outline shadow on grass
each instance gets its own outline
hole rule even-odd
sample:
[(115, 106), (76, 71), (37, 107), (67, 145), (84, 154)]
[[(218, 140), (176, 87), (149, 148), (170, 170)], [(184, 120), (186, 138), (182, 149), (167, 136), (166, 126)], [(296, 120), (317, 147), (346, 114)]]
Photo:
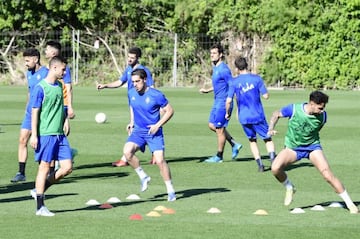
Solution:
[(129, 173), (125, 172), (113, 172), (111, 173), (102, 173), (88, 174), (84, 174), (77, 176), (72, 176), (70, 175), (66, 177), (61, 181), (58, 183), (67, 183), (74, 182), (79, 180), (90, 179), (98, 179), (102, 178), (119, 177), (125, 177), (129, 175)]
[(208, 158), (209, 157), (203, 156), (201, 157), (185, 157), (173, 158), (167, 159), (167, 161), (169, 164), (178, 162), (182, 162), (195, 161), (202, 162)]
[[(71, 209), (57, 210), (50, 210), (54, 213), (62, 213), (78, 211), (85, 211), (98, 210), (96, 211), (108, 210), (106, 209), (100, 208), (101, 205), (89, 205), (91, 206), (86, 206), (84, 207)], [(155, 201), (163, 201), (167, 199), (150, 199), (148, 200), (138, 200), (128, 201), (116, 203), (111, 203), (112, 208), (120, 207), (129, 206), (141, 203), (145, 203), (150, 201), (154, 202)]]
[(110, 164), (112, 163), (103, 163), (93, 164), (89, 164), (76, 165), (76, 158), (75, 159), (75, 164), (76, 166), (73, 167), (74, 170), (85, 169), (95, 168), (106, 167), (114, 167)]
[[(0, 203), (8, 203), (22, 201), (31, 200), (35, 201), (31, 196), (29, 192), (28, 196), (24, 196), (8, 198), (0, 199)], [(68, 196), (72, 196), (79, 195), (76, 193), (66, 193), (64, 194), (55, 195), (53, 194), (46, 194), (46, 200), (48, 200), (54, 198)]]
[[(339, 207), (340, 206), (339, 208), (343, 209), (348, 210), (344, 202), (342, 201), (326, 201), (328, 202), (323, 202), (311, 205), (302, 206), (299, 208), (306, 209), (310, 209), (314, 207), (315, 206), (319, 205), (323, 207), (328, 207), (333, 203), (338, 203)], [(358, 206), (360, 205), (360, 201), (354, 201), (354, 203), (357, 207)], [(291, 209), (288, 210), (290, 211), (294, 209), (295, 208), (291, 208)]]
[[(226, 188), (201, 188), (199, 189), (191, 189), (179, 191), (176, 192), (177, 196), (177, 200), (181, 199), (195, 196), (208, 193), (221, 193), (228, 192), (232, 191)], [(159, 194), (154, 196), (154, 197), (147, 200), (139, 200), (127, 201), (116, 203), (111, 203), (112, 208), (128, 206), (136, 204), (150, 202), (148, 201), (155, 202), (162, 202), (167, 200), (167, 194)], [(94, 205), (92, 206), (87, 206), (79, 208), (70, 209), (62, 210), (51, 210), (52, 212), (57, 213), (62, 213), (78, 211), (91, 210), (97, 210), (101, 211), (107, 209), (104, 209), (100, 208), (100, 205)]]
[(3, 186), (0, 187), (0, 194), (11, 193), (19, 191), (28, 190), (33, 189), (35, 187), (35, 183), (33, 182), (25, 182), (23, 183), (16, 183), (10, 184)]
[[(221, 193), (228, 192), (232, 191), (226, 188), (198, 188), (196, 189), (189, 189), (180, 191), (176, 191), (177, 199), (177, 200), (187, 198), (192, 197), (203, 194), (214, 193)], [(162, 198), (168, 195), (166, 194), (159, 194), (154, 196), (154, 199), (158, 198)]]

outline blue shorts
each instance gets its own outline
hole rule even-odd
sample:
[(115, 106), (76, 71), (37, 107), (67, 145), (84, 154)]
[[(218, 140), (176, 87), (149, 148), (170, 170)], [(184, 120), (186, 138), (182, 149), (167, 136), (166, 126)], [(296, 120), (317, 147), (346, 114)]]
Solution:
[(244, 132), (248, 139), (256, 139), (257, 137), (257, 135), (259, 135), (261, 139), (265, 140), (266, 139), (270, 139), (269, 135), (267, 134), (268, 132), (268, 125), (266, 121), (267, 120), (265, 120), (261, 122), (256, 124), (242, 124), (242, 125)]
[(309, 159), (310, 153), (315, 150), (322, 150), (322, 148), (320, 144), (313, 144), (315, 145), (303, 146), (292, 149), (293, 150), (296, 152), (296, 160), (298, 161), (302, 159), (302, 158), (306, 158)]
[(148, 134), (148, 130), (138, 130), (134, 128), (130, 136), (128, 137), (127, 142), (132, 142), (139, 146), (141, 152), (145, 152), (145, 147), (147, 144), (151, 152), (157, 151), (159, 150), (164, 151), (165, 147), (163, 134), (162, 129), (158, 129), (160, 130), (154, 135)]
[(71, 149), (68, 141), (65, 135), (50, 135), (48, 136), (40, 136), (39, 139), (38, 147), (35, 151), (35, 161), (38, 162), (43, 161), (49, 163), (53, 160), (67, 160), (67, 159), (71, 160), (72, 158)]
[(213, 107), (211, 110), (209, 118), (209, 123), (211, 123), (217, 128), (223, 128), (227, 127), (229, 121), (225, 118), (226, 112), (225, 106), (224, 108), (221, 108)]
[(21, 125), (21, 129), (24, 129), (31, 130), (31, 113), (26, 112)]

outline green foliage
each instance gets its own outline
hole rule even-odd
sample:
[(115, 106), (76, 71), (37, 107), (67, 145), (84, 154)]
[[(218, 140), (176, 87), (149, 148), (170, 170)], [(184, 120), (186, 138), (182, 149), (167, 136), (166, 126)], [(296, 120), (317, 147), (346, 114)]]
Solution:
[[(71, 29), (85, 30), (90, 36), (102, 31), (104, 39), (114, 33), (134, 33), (147, 39), (136, 40), (138, 44), (146, 48), (146, 52), (150, 54), (156, 66), (156, 75), (169, 72), (161, 72), (172, 60), (170, 47), (166, 40), (161, 38), (162, 34), (175, 33), (184, 36), (179, 44), (180, 57), (185, 60), (179, 64), (188, 65), (185, 75), (193, 69), (199, 69), (195, 65), (203, 60), (198, 56), (207, 51), (208, 45), (199, 42), (197, 35), (206, 34), (205, 41), (209, 42), (218, 39), (226, 41), (229, 32), (236, 37), (244, 36), (251, 47), (254, 36), (264, 39), (271, 39), (271, 45), (266, 52), (261, 52), (259, 61), (261, 73), (269, 84), (280, 82), (285, 86), (345, 89), (359, 87), (360, 68), (357, 66), (360, 59), (360, 0), (328, 0), (324, 1), (292, 0), (196, 0), (142, 0), (138, 1), (118, 0), (9, 0), (0, 2), (0, 31), (5, 32), (14, 30), (19, 32), (38, 31), (44, 33), (55, 30), (62, 31), (65, 36), (56, 38), (68, 42)], [(0, 38), (0, 44), (6, 46), (7, 41)], [(195, 74), (190, 78), (198, 78)], [(154, 53), (159, 48), (160, 52)], [(267, 44), (264, 40), (261, 44)], [(158, 34), (158, 36), (148, 36)]]

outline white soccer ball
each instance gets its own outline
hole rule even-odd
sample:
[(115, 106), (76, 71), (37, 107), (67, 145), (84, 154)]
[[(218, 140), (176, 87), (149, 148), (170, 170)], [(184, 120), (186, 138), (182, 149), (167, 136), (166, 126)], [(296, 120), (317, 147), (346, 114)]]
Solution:
[(95, 117), (95, 121), (100, 124), (105, 123), (107, 119), (106, 114), (101, 112), (99, 113), (97, 113)]

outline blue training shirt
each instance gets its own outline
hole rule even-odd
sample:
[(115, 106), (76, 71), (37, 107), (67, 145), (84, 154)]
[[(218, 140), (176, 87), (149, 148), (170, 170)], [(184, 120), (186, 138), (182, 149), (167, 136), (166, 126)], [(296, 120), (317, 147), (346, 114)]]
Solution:
[(259, 75), (255, 74), (247, 73), (249, 74), (241, 74), (234, 78), (230, 85), (228, 95), (229, 98), (233, 98), (235, 94), (238, 107), (238, 119), (241, 124), (256, 124), (261, 122), (265, 120), (266, 118), (262, 104), (261, 100), (261, 96), (268, 92), (266, 87), (262, 79)]
[(153, 125), (157, 123), (160, 119), (160, 108), (165, 107), (168, 103), (168, 101), (163, 93), (155, 88), (149, 87), (148, 88), (143, 95), (139, 94), (134, 87), (128, 91), (128, 95), (129, 103), (133, 110), (134, 116), (134, 128), (143, 129), (147, 131), (149, 130), (149, 125)]
[(212, 81), (212, 83), (214, 91), (214, 96), (215, 104), (225, 104), (226, 99), (228, 94), (229, 84), (232, 78), (232, 75), (230, 70), (228, 66), (223, 62), (222, 62), (217, 66), (213, 66)]
[(48, 68), (44, 66), (42, 66), (36, 71), (34, 71), (28, 70), (26, 74), (27, 78), (28, 89), (29, 95), (29, 103), (27, 104), (26, 111), (31, 114), (31, 103), (30, 103), (32, 94), (35, 87), (39, 82), (47, 76), (48, 72)]
[[(129, 65), (125, 68), (125, 70), (123, 74), (119, 79), (120, 81), (124, 83), (127, 82), (128, 90), (132, 88), (133, 88), (133, 84), (131, 80), (131, 74), (133, 70), (136, 70)], [(150, 71), (148, 68), (140, 64), (135, 68), (138, 69), (144, 69), (147, 75), (146, 80), (146, 85), (150, 87), (152, 87), (154, 84), (151, 72)]]

